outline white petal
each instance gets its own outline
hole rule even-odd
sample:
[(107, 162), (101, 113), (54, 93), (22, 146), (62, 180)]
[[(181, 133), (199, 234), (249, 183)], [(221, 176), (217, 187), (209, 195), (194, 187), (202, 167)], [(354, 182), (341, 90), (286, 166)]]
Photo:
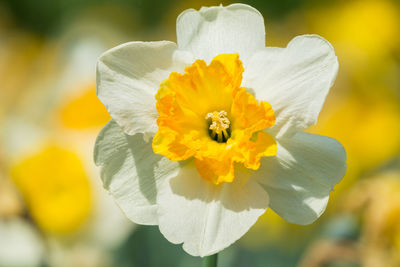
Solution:
[(286, 48), (268, 48), (258, 52), (253, 56), (244, 72), (243, 86), (253, 90), (255, 92), (257, 99), (269, 102), (276, 113), (276, 124), (270, 131), (278, 137), (293, 134), (297, 131), (303, 130), (316, 123), (320, 111), (330, 88), (332, 86), (337, 74), (338, 68), (338, 62), (333, 47), (324, 39), (315, 35), (305, 35), (296, 37), (290, 42)]
[(298, 132), (293, 137), (286, 139), (278, 140), (278, 148), (276, 157), (263, 158), (261, 164), (260, 168), (253, 177), (261, 184), (268, 193), (270, 197), (270, 207), (282, 217), (286, 220), (292, 223), (305, 225), (313, 222), (324, 212), (329, 198), (329, 194), (333, 187), (341, 180), (345, 173), (346, 167), (346, 154), (341, 144), (334, 139), (328, 137)]
[(160, 82), (167, 78), (171, 72), (183, 72), (185, 66), (192, 64), (192, 56), (186, 52), (178, 51), (175, 43), (164, 41), (159, 42), (133, 42), (124, 44), (107, 51), (99, 59), (97, 65), (97, 95), (106, 107), (108, 111), (115, 121), (121, 126), (125, 133), (132, 135), (136, 133), (152, 133), (152, 136), (157, 130), (156, 119), (158, 115), (156, 110), (154, 97), (159, 87)]
[(182, 168), (178, 176), (165, 181), (159, 193), (157, 201), (159, 206), (159, 225), (161, 233), (171, 242), (176, 244), (184, 242), (183, 247), (186, 252), (194, 256), (207, 256), (218, 252), (230, 245), (246, 233), (256, 221), (258, 217), (264, 213), (268, 205), (268, 196), (264, 189), (253, 180), (236, 177), (234, 183), (224, 183), (217, 186), (201, 178), (193, 165), (189, 164)]
[(157, 185), (170, 176), (176, 176), (179, 170), (179, 164), (159, 155), (154, 154), (150, 143), (144, 142), (142, 134), (137, 134), (133, 136), (126, 135), (112, 119), (100, 133), (96, 141), (94, 156), (96, 165), (101, 166), (101, 177), (103, 181), (104, 188), (108, 190), (114, 198), (119, 206), (129, 219), (136, 223), (143, 224), (157, 224)]
[(256, 51), (265, 47), (265, 30), (263, 17), (257, 10), (247, 5), (241, 4), (233, 4), (226, 7), (219, 6), (213, 7), (203, 8), (198, 11), (193, 9), (189, 9), (180, 14), (177, 20), (177, 37), (179, 49), (190, 51), (196, 58), (205, 60), (209, 63), (213, 57), (219, 54), (226, 53), (239, 53), (243, 62)]

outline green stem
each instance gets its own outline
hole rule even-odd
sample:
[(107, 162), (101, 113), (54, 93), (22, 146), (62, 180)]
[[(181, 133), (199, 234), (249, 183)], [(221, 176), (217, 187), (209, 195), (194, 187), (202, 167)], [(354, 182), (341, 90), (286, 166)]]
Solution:
[(205, 257), (204, 256), (203, 263), (202, 267), (217, 267), (217, 263), (218, 253), (213, 255), (212, 255)]

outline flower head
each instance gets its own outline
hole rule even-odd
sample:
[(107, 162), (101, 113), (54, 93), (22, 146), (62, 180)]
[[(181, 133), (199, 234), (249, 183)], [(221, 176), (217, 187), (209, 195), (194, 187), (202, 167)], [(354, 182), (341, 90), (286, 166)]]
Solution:
[(101, 132), (96, 142), (95, 151), (96, 164), (102, 166), (102, 178), (104, 186), (113, 196), (129, 219), (140, 224), (159, 225), (160, 231), (172, 243), (183, 243), (183, 247), (189, 254), (204, 256), (218, 252), (239, 239), (269, 207), (291, 223), (310, 224), (323, 213), (333, 186), (343, 177), (346, 167), (346, 157), (343, 147), (331, 138), (300, 132), (315, 123), (326, 96), (336, 76), (338, 63), (332, 46), (319, 36), (311, 35), (296, 37), (285, 48), (265, 47), (265, 34), (263, 18), (258, 11), (247, 5), (235, 4), (225, 7), (213, 7), (184, 11), (177, 19), (177, 44), (168, 41), (154, 42), (133, 42), (121, 45), (104, 53), (97, 63), (97, 94), (113, 118)]
[[(13, 167), (11, 174), (15, 183), (22, 194), (30, 212), (36, 223), (46, 232), (56, 234), (67, 234), (76, 231), (85, 221), (88, 218), (91, 206), (91, 196), (89, 180), (77, 155), (72, 152), (63, 149), (55, 145), (48, 145), (42, 151), (23, 160)], [(65, 170), (65, 166), (68, 166), (68, 170)], [(71, 204), (75, 208), (70, 208)]]

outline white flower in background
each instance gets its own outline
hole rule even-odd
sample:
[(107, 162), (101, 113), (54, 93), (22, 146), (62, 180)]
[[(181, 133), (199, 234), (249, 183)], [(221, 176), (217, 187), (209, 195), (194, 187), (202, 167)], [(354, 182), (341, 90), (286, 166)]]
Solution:
[(184, 11), (177, 19), (177, 44), (167, 41), (126, 43), (108, 51), (100, 57), (97, 67), (97, 94), (113, 118), (100, 133), (95, 146), (95, 162), (101, 166), (104, 187), (109, 190), (128, 218), (139, 224), (158, 225), (163, 235), (172, 243), (183, 243), (183, 249), (193, 256), (211, 255), (227, 247), (244, 235), (269, 206), (289, 222), (309, 225), (325, 211), (331, 189), (344, 177), (346, 156), (343, 148), (335, 139), (301, 132), (316, 122), (326, 96), (336, 77), (338, 64), (333, 48), (327, 41), (315, 34), (295, 37), (286, 48), (265, 47), (265, 32), (263, 18), (258, 11), (248, 5), (236, 4), (225, 7), (221, 6)]
[(4, 220), (0, 220), (0, 266), (9, 266), (13, 267), (26, 266), (41, 266), (42, 261), (44, 254), (44, 246), (39, 235), (30, 224), (21, 219), (15, 217)]

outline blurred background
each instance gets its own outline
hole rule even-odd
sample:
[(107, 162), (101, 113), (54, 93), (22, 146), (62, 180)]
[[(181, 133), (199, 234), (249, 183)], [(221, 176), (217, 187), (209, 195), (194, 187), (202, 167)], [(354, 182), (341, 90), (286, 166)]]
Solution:
[[(180, 246), (173, 245), (164, 239), (156, 227), (134, 225), (126, 219), (102, 187), (98, 171), (92, 159), (94, 141), (100, 129), (111, 118), (96, 97), (94, 76), (96, 59), (104, 51), (121, 43), (134, 40), (175, 40), (175, 19), (183, 9), (232, 3), (228, 1), (170, 0), (85, 0), (0, 0), (0, 266), (118, 266), (154, 267), (159, 266), (201, 266), (201, 259), (192, 257), (184, 253)], [(242, 2), (252, 5), (263, 14), (266, 24), (268, 46), (285, 46), (296, 35), (314, 33), (321, 35), (332, 43), (339, 58), (340, 68), (336, 83), (331, 90), (316, 126), (308, 131), (337, 138), (345, 147), (348, 157), (348, 170), (343, 180), (332, 193), (327, 210), (317, 222), (308, 226), (291, 225), (269, 210), (243, 238), (220, 254), (219, 266), (323, 267), (356, 266), (379, 267), (400, 266), (400, 2), (393, 0), (320, 1), (314, 0), (250, 0)]]

